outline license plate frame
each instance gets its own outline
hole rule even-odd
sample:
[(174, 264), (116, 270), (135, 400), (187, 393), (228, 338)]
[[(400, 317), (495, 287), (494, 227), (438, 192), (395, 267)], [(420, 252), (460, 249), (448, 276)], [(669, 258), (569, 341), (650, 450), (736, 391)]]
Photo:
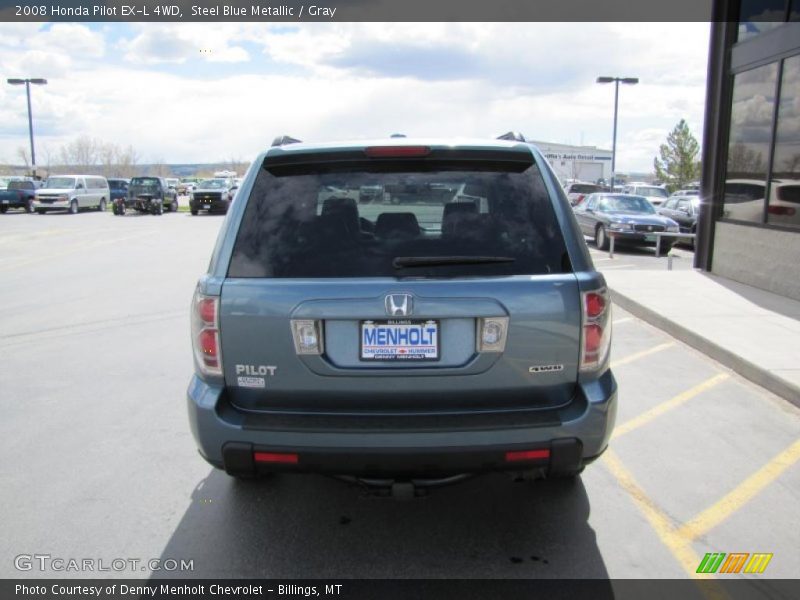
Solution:
[[(359, 341), (359, 360), (363, 362), (392, 362), (396, 363), (411, 362), (435, 362), (440, 360), (442, 351), (440, 335), (441, 331), (441, 322), (437, 319), (373, 319), (359, 321), (358, 329)], [(425, 328), (420, 333), (420, 342), (430, 338), (431, 334), (429, 328), (434, 327), (433, 338), (433, 344), (375, 344), (365, 345), (365, 327), (374, 328), (383, 327), (390, 329), (398, 330), (403, 327), (410, 328), (420, 327)], [(383, 352), (376, 356), (376, 350), (384, 348), (389, 349), (395, 348), (395, 352)], [(433, 353), (429, 350), (420, 352), (418, 351), (433, 348)], [(418, 352), (408, 352), (413, 349)]]

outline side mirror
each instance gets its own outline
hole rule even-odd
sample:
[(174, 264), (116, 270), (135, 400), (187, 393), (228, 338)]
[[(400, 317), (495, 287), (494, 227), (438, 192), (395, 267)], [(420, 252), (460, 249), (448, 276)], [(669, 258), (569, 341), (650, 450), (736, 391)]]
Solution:
[(84, 189), (84, 185), (82, 183), (78, 183), (80, 184), (77, 184), (75, 189)]

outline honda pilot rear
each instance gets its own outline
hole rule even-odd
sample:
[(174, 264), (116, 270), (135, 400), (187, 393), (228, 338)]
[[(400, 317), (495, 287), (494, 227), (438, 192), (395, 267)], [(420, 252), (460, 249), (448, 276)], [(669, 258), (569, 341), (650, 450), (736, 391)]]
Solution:
[[(593, 268), (582, 236), (558, 182), (538, 150), (523, 141), (384, 140), (371, 143), (305, 144), (284, 137), (254, 162), (220, 232), (208, 272), (199, 281), (192, 305), (192, 338), (196, 371), (187, 390), (191, 428), (203, 458), (234, 476), (245, 478), (277, 471), (325, 473), (363, 478), (432, 481), (486, 471), (528, 472), (551, 476), (573, 476), (605, 450), (615, 418), (616, 385), (609, 366), (612, 309), (603, 277)], [(358, 202), (366, 188), (407, 190), (400, 197), (376, 196), (370, 203)], [(429, 189), (450, 190), (444, 199), (422, 192)]]

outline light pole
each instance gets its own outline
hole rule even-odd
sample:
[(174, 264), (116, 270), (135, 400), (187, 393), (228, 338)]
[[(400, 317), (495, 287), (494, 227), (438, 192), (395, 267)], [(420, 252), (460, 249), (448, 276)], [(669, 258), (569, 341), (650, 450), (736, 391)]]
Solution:
[(12, 78), (7, 79), (7, 83), (13, 85), (20, 85), (24, 84), (26, 87), (27, 100), (28, 118), (31, 155), (31, 164), (32, 176), (36, 177), (36, 162), (34, 145), (30, 93), (30, 84), (39, 85), (46, 85), (48, 80), (41, 78), (29, 78), (23, 79)]
[(617, 127), (618, 105), (618, 97), (619, 83), (634, 85), (639, 83), (639, 78), (625, 77), (627, 78), (601, 76), (597, 78), (596, 82), (602, 84), (615, 82), (614, 114), (613, 127), (612, 156), (612, 164), (611, 185), (612, 193), (615, 183), (615, 170), (616, 148)]

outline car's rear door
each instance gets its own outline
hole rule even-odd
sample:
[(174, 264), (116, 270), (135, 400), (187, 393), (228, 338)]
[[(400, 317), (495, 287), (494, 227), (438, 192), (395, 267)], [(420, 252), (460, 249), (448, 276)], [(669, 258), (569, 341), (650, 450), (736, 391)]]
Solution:
[[(220, 324), (225, 383), (230, 401), (242, 409), (285, 412), (368, 413), (439, 413), (551, 408), (568, 404), (576, 391), (581, 329), (580, 295), (549, 195), (530, 153), (513, 155), (445, 152), (419, 159), (386, 158), (377, 162), (351, 152), (265, 164), (247, 200), (221, 296)], [(394, 204), (356, 202), (362, 185), (376, 181), (386, 189), (403, 185), (425, 190), (432, 184), (471, 191), (468, 201), (456, 197), (444, 204), (410, 196)]]

